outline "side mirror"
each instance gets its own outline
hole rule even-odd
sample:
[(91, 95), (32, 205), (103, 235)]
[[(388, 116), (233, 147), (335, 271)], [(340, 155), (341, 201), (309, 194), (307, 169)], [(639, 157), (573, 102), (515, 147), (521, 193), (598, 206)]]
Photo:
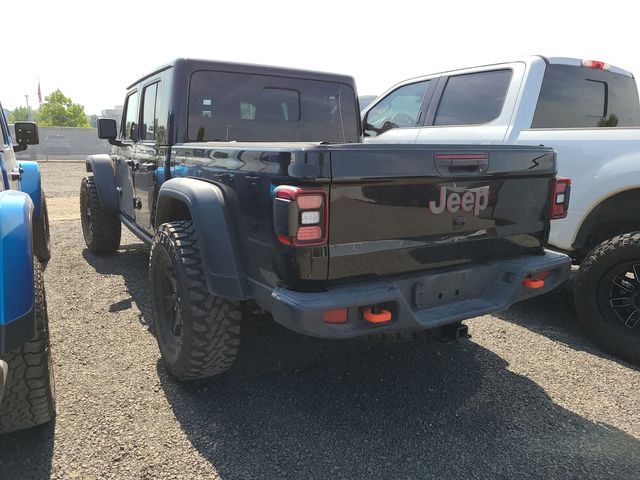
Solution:
[(379, 132), (373, 126), (368, 123), (368, 112), (362, 120), (362, 127), (363, 137), (376, 137)]
[(33, 122), (15, 122), (14, 127), (17, 146), (14, 147), (14, 151), (25, 151), (28, 145), (37, 145), (39, 142), (38, 126)]
[(117, 136), (117, 130), (116, 121), (113, 119), (104, 118), (102, 119), (98, 119), (98, 138), (100, 139), (115, 140)]

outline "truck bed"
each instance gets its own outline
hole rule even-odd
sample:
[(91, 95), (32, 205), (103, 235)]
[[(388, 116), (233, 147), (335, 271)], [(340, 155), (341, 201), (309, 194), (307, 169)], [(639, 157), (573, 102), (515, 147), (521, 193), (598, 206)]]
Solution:
[[(330, 284), (362, 278), (387, 276), (473, 262), (480, 262), (541, 252), (547, 239), (551, 184), (556, 171), (554, 150), (540, 147), (512, 146), (409, 145), (226, 143), (209, 142), (176, 146), (174, 175), (207, 179), (222, 186), (234, 209), (238, 239), (248, 276), (256, 282), (272, 286), (294, 286), (298, 289), (321, 289)], [(313, 189), (326, 194), (326, 239), (321, 245), (282, 245), (274, 231), (274, 189), (283, 185)]]

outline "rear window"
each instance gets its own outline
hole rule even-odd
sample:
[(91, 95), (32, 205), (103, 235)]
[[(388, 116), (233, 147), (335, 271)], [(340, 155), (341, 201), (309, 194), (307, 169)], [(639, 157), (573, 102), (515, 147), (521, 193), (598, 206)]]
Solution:
[(189, 93), (188, 136), (189, 141), (304, 141), (357, 142), (359, 138), (355, 94), (350, 86), (337, 83), (258, 75), (209, 71), (199, 71), (192, 74)]
[(640, 125), (640, 107), (635, 80), (630, 77), (608, 71), (569, 65), (549, 65), (546, 70), (541, 91), (531, 128), (587, 128), (636, 126)]
[(450, 77), (448, 80), (438, 107), (434, 123), (436, 125), (470, 125), (487, 123), (495, 119), (500, 115), (508, 89), (512, 73), (510, 69), (492, 71), (467, 74)]

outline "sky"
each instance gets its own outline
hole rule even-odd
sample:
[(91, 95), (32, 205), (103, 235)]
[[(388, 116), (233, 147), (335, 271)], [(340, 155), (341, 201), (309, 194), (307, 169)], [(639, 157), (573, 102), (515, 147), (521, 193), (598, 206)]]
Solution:
[(354, 2), (347, 0), (299, 1), (192, 1), (167, 2), (158, 0), (132, 1), (111, 0), (107, 2), (56, 0), (2, 3), (2, 31), (5, 44), (5, 61), (0, 74), (0, 100), (6, 109), (25, 106), (25, 95), (29, 95), (30, 106), (37, 108), (38, 77), (43, 97), (57, 89), (84, 106), (86, 114), (96, 114), (123, 102), (126, 86), (147, 72), (177, 57), (187, 57), (282, 66), (348, 74), (355, 77), (359, 95), (380, 94), (402, 79), (451, 69), (514, 60), (524, 55), (538, 54), (601, 60), (638, 74), (640, 70), (639, 37), (640, 29), (632, 2), (607, 1), (539, 0), (534, 2), (486, 0), (434, 2), (406, 0)]

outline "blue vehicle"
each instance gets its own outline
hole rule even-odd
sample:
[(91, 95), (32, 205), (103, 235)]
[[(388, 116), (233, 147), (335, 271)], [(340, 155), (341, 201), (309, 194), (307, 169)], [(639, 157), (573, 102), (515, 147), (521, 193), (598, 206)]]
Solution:
[(34, 162), (16, 162), (15, 151), (24, 151), (27, 147), (38, 143), (38, 133), (36, 125), (30, 122), (17, 122), (15, 126), (16, 145), (14, 146), (0, 105), (0, 121), (2, 145), (0, 152), (0, 166), (1, 170), (0, 191), (0, 433), (29, 428), (49, 421), (55, 416), (55, 400), (44, 284), (40, 262), (50, 259), (49, 229), (45, 198), (42, 192), (38, 165)]

